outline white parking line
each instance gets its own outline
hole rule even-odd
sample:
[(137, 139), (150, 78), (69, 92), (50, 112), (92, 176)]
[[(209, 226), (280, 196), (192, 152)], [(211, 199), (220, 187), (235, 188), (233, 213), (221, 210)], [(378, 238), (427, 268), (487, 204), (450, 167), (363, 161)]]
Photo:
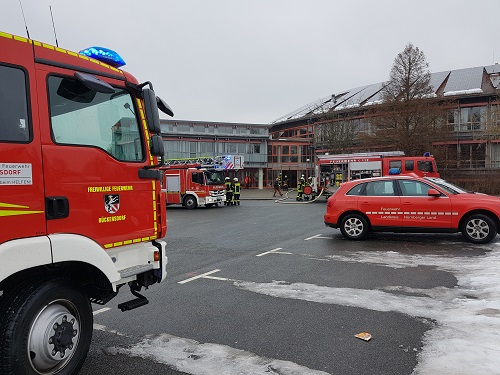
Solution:
[(294, 253), (286, 252), (282, 252), (278, 251), (283, 249), (282, 248), (277, 248), (263, 253), (257, 254), (258, 257), (273, 253), (274, 254), (281, 254), (290, 255)]
[(323, 234), (319, 234), (315, 235), (305, 239), (303, 240), (307, 240), (305, 241), (317, 238), (324, 239), (328, 239), (331, 237), (325, 237), (321, 235)]
[(225, 281), (230, 280), (226, 278), (211, 276), (207, 276), (220, 271), (220, 269), (217, 269), (198, 275), (184, 280), (177, 283), (182, 284), (184, 284), (197, 279), (201, 278), (205, 278), (219, 280)]
[(112, 309), (109, 307), (105, 307), (103, 308), (102, 308), (98, 310), (93, 311), (93, 315), (96, 315), (107, 311)]

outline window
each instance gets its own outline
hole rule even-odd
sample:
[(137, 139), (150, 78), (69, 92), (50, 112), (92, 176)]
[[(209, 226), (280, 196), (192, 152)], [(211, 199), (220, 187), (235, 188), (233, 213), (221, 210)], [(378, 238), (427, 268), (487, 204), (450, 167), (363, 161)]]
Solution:
[(250, 145), (249, 153), (252, 154), (260, 154), (260, 152), (261, 144), (250, 144), (249, 147)]
[(177, 131), (181, 133), (189, 133), (191, 128), (190, 125), (186, 124), (178, 124), (177, 127)]
[(466, 131), (484, 129), (486, 120), (486, 107), (468, 107), (460, 109), (460, 131)]
[(369, 196), (393, 196), (395, 195), (392, 180), (388, 181), (375, 181), (367, 183), (366, 190), (366, 195)]
[(433, 172), (433, 165), (432, 161), (427, 161), (423, 160), (417, 162), (417, 167), (419, 171), (426, 172)]
[(393, 160), (389, 161), (389, 168), (399, 168), (401, 171), (402, 167), (402, 161), (400, 160)]
[(426, 196), (428, 195), (428, 191), (431, 187), (428, 185), (424, 183), (418, 181), (404, 180), (400, 180), (399, 183), (402, 193), (403, 196)]
[(0, 141), (25, 142), (30, 141), (30, 132), (28, 119), (26, 81), (25, 73), (20, 69), (4, 66), (0, 66), (0, 82), (2, 82), (0, 89)]
[(200, 173), (193, 173), (192, 176), (192, 182), (200, 184), (203, 184), (204, 179), (203, 176), (203, 172), (198, 172)]
[(412, 160), (406, 160), (405, 163), (405, 170), (408, 171), (413, 171), (414, 169), (414, 161)]
[(88, 89), (80, 82), (72, 78), (66, 78), (50, 76), (48, 82), (51, 124), (54, 143), (61, 144), (82, 145), (100, 148), (117, 159), (123, 161), (141, 161), (144, 157), (139, 125), (136, 118), (134, 103), (132, 98), (128, 91), (117, 88), (114, 94), (99, 93)]
[(360, 183), (349, 190), (346, 194), (347, 195), (351, 195), (355, 196), (362, 195), (362, 193), (366, 184), (367, 183)]

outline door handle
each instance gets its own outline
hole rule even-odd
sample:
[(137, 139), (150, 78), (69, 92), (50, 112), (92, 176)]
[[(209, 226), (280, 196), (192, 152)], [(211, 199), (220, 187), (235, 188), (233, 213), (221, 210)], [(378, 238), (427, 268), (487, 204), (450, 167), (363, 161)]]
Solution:
[(67, 197), (63, 196), (51, 196), (45, 197), (46, 219), (48, 220), (65, 218), (69, 216), (69, 202)]

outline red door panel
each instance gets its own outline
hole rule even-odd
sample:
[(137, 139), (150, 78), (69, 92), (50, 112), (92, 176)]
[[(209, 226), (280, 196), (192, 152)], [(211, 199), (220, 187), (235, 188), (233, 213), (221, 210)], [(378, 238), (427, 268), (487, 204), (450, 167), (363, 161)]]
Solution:
[(44, 235), (46, 230), (44, 194), (44, 187), (40, 141), (40, 134), (38, 130), (37, 105), (36, 97), (30, 98), (30, 94), (36, 92), (32, 45), (24, 38), (8, 38), (6, 33), (0, 40), (1, 61), (0, 67), (0, 131), (0, 243), (13, 239)]
[(139, 119), (140, 109), (132, 95), (124, 89), (123, 83), (111, 81), (115, 86), (116, 94), (89, 93), (73, 79), (73, 72), (59, 69), (57, 73), (48, 75), (46, 71), (38, 70), (40, 105), (47, 110), (44, 114), (42, 152), (47, 197), (61, 200), (59, 217), (47, 221), (48, 233), (76, 233), (92, 239), (106, 248), (155, 239), (160, 229), (157, 225), (157, 199), (160, 189), (159, 181), (139, 178), (138, 171), (152, 162), (146, 155), (146, 146), (141, 142), (144, 124)]

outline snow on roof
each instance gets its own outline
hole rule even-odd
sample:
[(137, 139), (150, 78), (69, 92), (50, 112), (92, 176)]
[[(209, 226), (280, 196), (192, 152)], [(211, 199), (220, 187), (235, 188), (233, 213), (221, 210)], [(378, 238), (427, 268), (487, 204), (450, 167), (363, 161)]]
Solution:
[[(333, 110), (344, 110), (364, 106), (368, 106), (382, 103), (382, 98), (381, 91), (385, 83), (381, 82), (348, 90), (322, 98), (301, 107), (271, 122), (270, 124), (275, 124), (312, 115), (323, 113)], [(436, 97), (440, 87), (445, 84), (442, 95), (446, 97), (479, 94), (485, 93), (482, 86), (484, 71), (489, 75), (493, 86), (500, 89), (500, 64), (488, 66), (483, 66), (431, 73), (430, 85), (435, 93), (427, 97)]]

